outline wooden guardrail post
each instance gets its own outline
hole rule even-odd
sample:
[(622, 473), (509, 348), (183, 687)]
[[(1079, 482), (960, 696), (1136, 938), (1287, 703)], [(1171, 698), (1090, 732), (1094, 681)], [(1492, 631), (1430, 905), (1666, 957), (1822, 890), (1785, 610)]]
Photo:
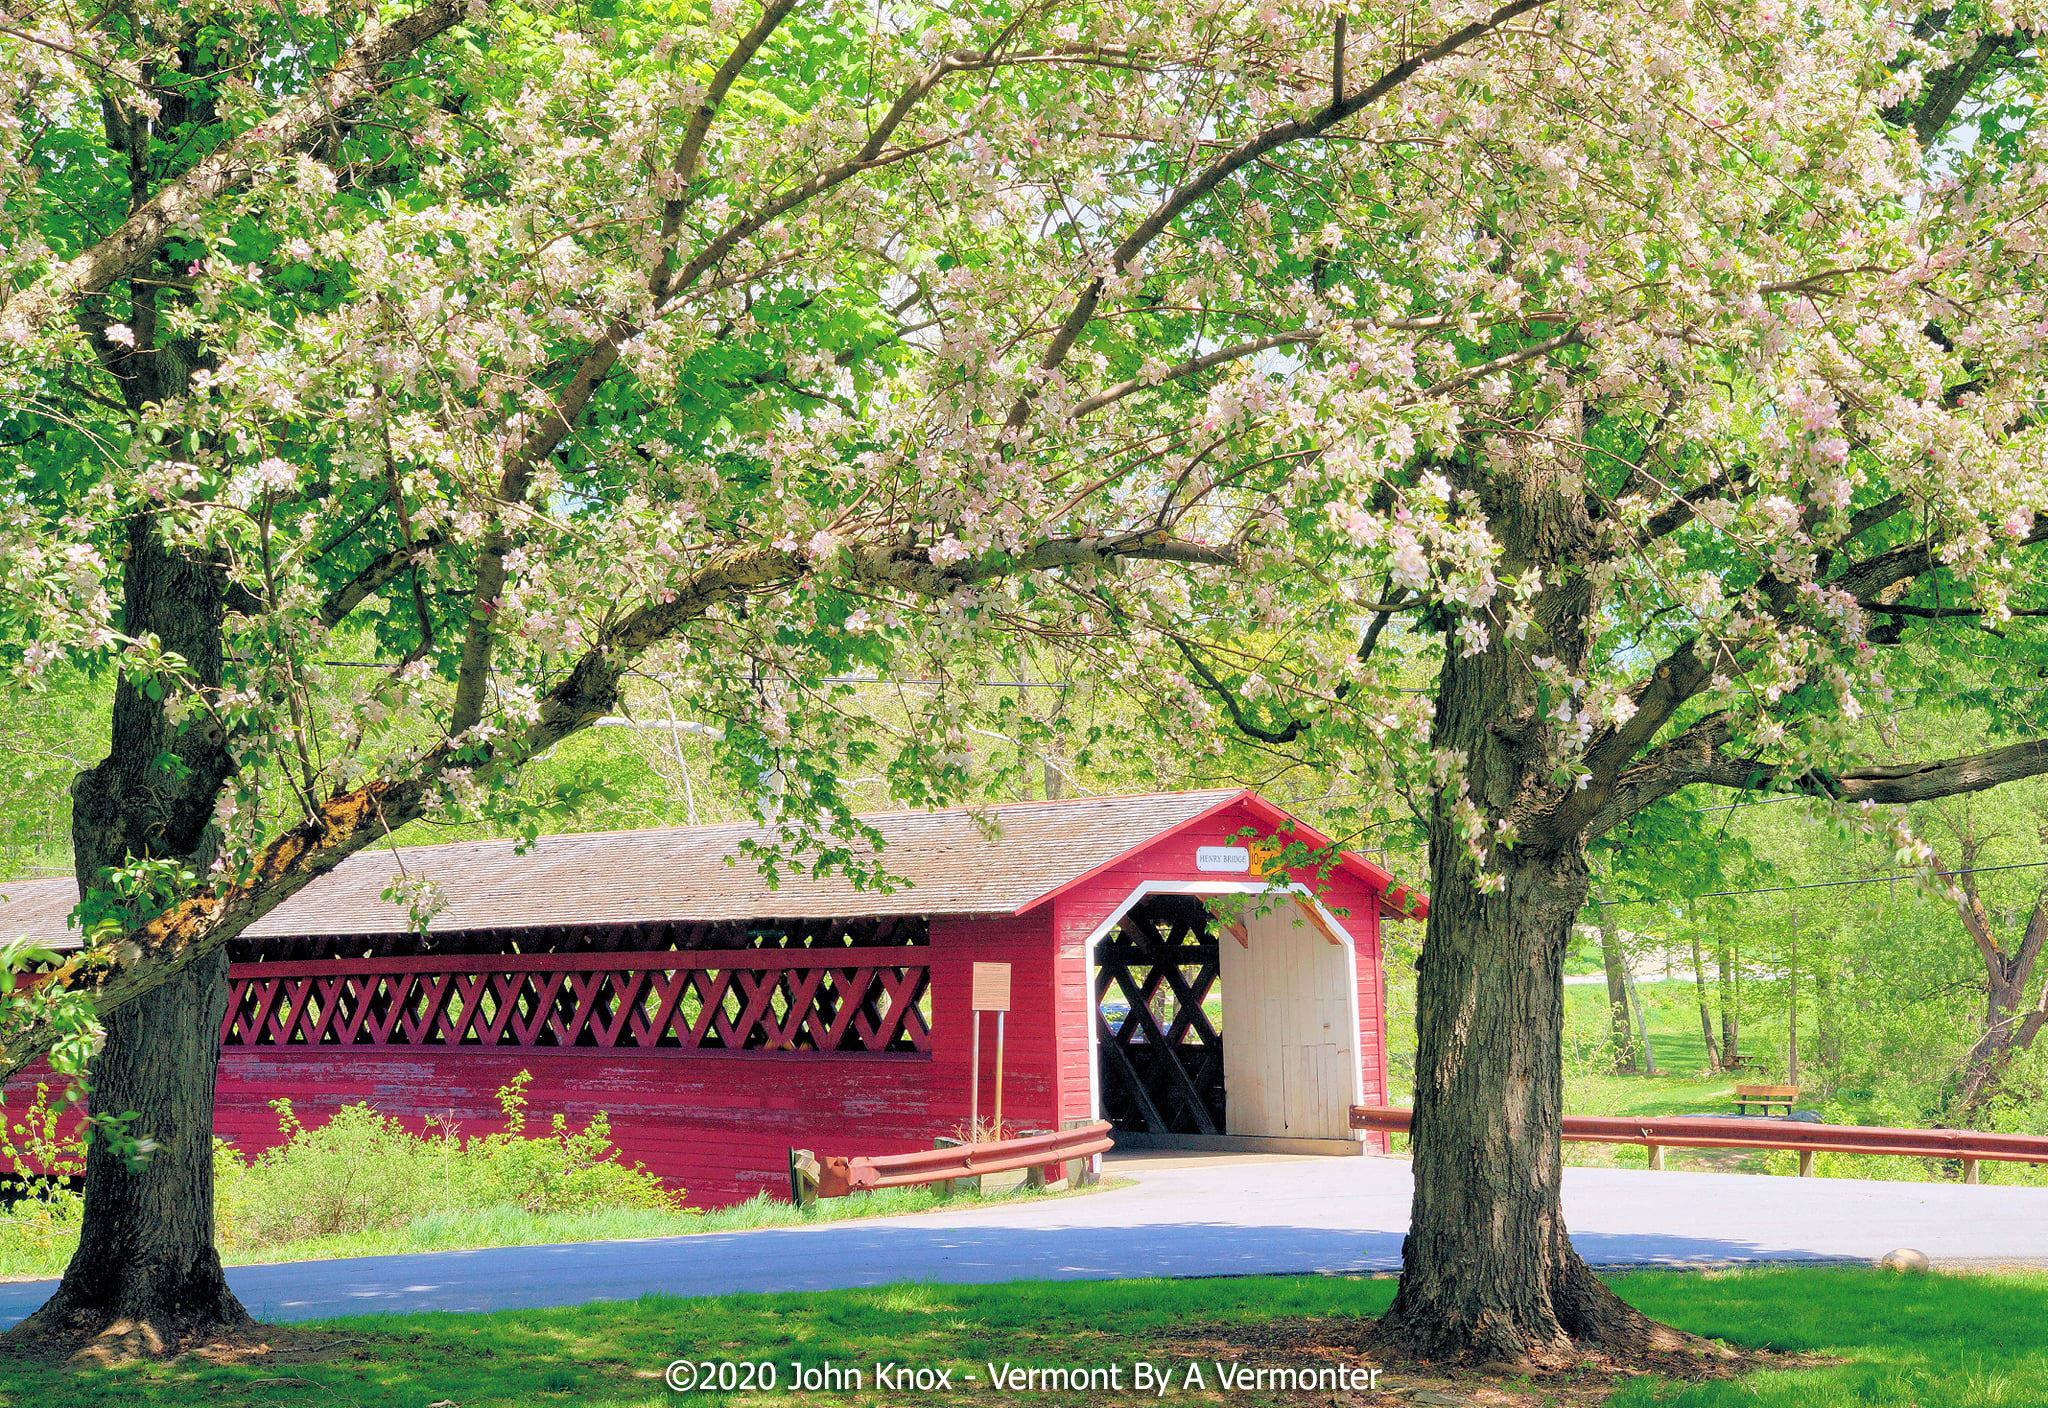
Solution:
[[(1098, 1182), (1099, 1176), (1096, 1164), (1097, 1156), (1091, 1154), (1067, 1160), (1065, 1166), (1066, 1181), (1070, 1188), (1093, 1186)], [(1062, 1130), (1081, 1128), (1095, 1123), (1092, 1119), (1080, 1118), (1063, 1121)]]
[[(947, 1199), (964, 1194), (978, 1195), (982, 1190), (982, 1181), (979, 1175), (941, 1179), (936, 1181), (942, 1191), (941, 1196)], [(959, 1139), (948, 1136), (937, 1136), (934, 1141), (934, 1149), (945, 1149), (971, 1147), (972, 1141)]]
[(1810, 1149), (1800, 1149), (1798, 1153), (1798, 1175), (1803, 1178), (1813, 1176), (1814, 1151)]
[(1646, 1144), (1648, 1159), (1648, 1168), (1652, 1171), (1663, 1171), (1665, 1167), (1664, 1152), (1663, 1146), (1653, 1143)]
[(1963, 1182), (1967, 1184), (1976, 1184), (1980, 1182), (1979, 1173), (1979, 1159), (1967, 1157), (1962, 1160)]

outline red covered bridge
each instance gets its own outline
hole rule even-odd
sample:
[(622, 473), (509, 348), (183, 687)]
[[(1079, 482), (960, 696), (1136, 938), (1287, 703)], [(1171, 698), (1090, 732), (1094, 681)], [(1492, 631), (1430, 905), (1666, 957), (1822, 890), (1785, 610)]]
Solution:
[[(234, 945), (218, 1089), (216, 1131), (251, 1151), (279, 1137), (269, 1101), (286, 1096), (307, 1123), (355, 1100), (414, 1125), (438, 1115), (473, 1133), (496, 1127), (495, 1090), (526, 1070), (532, 1115), (607, 1113), (621, 1149), (708, 1206), (784, 1189), (789, 1146), (875, 1154), (917, 1148), (966, 1126), (970, 1107), (972, 964), (1010, 964), (1004, 1121), (1027, 1130), (1102, 1115), (1130, 1139), (1355, 1152), (1348, 1107), (1386, 1099), (1381, 920), (1424, 907), (1378, 866), (1351, 854), (1321, 856), (1267, 885), (1263, 861), (1290, 840), (1324, 852), (1328, 840), (1249, 791), (1225, 790), (1036, 803), (866, 817), (886, 843), (875, 859), (902, 884), (863, 891), (840, 875), (785, 874), (771, 887), (742, 848), (757, 829), (725, 826), (545, 837), (521, 856), (509, 840), (405, 848), (403, 872), (436, 880), (447, 902), (423, 938), (382, 895), (400, 866), (388, 852), (360, 854), (274, 912)], [(0, 932), (66, 942), (67, 879), (0, 886)], [(983, 1023), (982, 1112), (993, 1100), (994, 1024)], [(8, 1104), (24, 1098), (32, 1072), (9, 1084)]]

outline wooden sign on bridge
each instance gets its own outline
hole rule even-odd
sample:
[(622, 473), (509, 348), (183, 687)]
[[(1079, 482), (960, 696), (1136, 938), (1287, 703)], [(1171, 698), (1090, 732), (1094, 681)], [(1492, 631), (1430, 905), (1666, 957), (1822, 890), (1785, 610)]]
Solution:
[(971, 1143), (980, 1143), (982, 1132), (979, 1120), (979, 1072), (981, 1041), (981, 1017), (986, 1010), (996, 1013), (995, 1089), (992, 1138), (1002, 1140), (1002, 1097), (1005, 1018), (1011, 1004), (1011, 965), (1006, 962), (974, 962), (971, 971), (971, 1008), (973, 1012), (973, 1048), (970, 1065), (971, 1096), (969, 1137)]

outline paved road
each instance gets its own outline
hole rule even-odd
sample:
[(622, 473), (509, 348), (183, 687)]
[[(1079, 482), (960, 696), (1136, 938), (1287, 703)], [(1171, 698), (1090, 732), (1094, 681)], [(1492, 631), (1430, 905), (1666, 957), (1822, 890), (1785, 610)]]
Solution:
[[(862, 1222), (674, 1238), (324, 1261), (231, 1269), (228, 1278), (249, 1309), (264, 1320), (289, 1321), (368, 1312), (520, 1308), (638, 1297), (861, 1287), (905, 1280), (967, 1282), (1395, 1269), (1409, 1205), (1410, 1181), (1406, 1162), (1367, 1158), (1205, 1158), (1155, 1155), (1114, 1161), (1113, 1171), (1136, 1182), (1092, 1195)], [(1940, 1262), (2048, 1262), (2048, 1189), (1567, 1168), (1564, 1206), (1577, 1246), (1591, 1262), (1606, 1265), (1690, 1265), (1753, 1261), (1870, 1260), (1899, 1245), (1918, 1247)], [(52, 1283), (0, 1282), (0, 1327), (15, 1322), (48, 1297)]]

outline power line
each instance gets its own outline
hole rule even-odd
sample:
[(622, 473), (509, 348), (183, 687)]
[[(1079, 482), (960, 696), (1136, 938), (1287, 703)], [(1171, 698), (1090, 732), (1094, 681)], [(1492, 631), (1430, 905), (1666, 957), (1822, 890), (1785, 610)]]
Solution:
[[(899, 678), (868, 674), (825, 676), (819, 683), (830, 685), (894, 684), (907, 686), (938, 687), (966, 685), (981, 688), (1018, 689), (1070, 689), (1074, 682), (1066, 680), (989, 679), (977, 680), (951, 680), (911, 677)], [(392, 668), (392, 662), (384, 662), (332, 659), (321, 659), (318, 663), (324, 666), (338, 668), (387, 670)], [(738, 672), (730, 672), (723, 678), (743, 678)]]
[(1807, 794), (1794, 793), (1770, 797), (1741, 800), (1729, 803), (1708, 805), (1691, 809), (1695, 814), (1738, 809), (1796, 801), (1812, 801), (1817, 799)]
[[(1876, 877), (1708, 892), (1682, 896), (1664, 896), (1610, 900), (1590, 896), (1590, 902), (1597, 905), (1617, 907), (1646, 904), (1680, 903), (1709, 898), (1737, 897), (1831, 888), (1850, 887), (1921, 879), (1921, 873), (1914, 872)], [(1934, 875), (1942, 877), (2048, 867), (2048, 861), (2039, 861), (1933, 871)]]

